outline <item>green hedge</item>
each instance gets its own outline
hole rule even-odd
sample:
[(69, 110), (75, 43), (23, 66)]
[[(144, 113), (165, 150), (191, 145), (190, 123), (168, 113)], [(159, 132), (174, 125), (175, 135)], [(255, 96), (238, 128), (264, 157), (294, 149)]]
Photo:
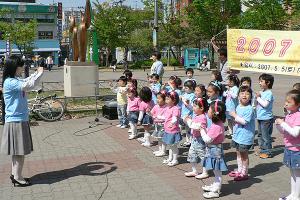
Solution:
[[(134, 63), (131, 66), (130, 64), (130, 68), (135, 69), (139, 69), (143, 66), (149, 66), (150, 69), (151, 65), (152, 67), (153, 61), (149, 59), (149, 60), (138, 61)], [(175, 58), (170, 58), (170, 66), (180, 66), (180, 62)], [(161, 61), (163, 62), (164, 66), (167, 66), (167, 58), (162, 58)]]
[[(170, 66), (180, 66), (181, 65), (179, 61), (175, 58), (170, 58)], [(162, 58), (161, 60), (166, 67), (167, 65), (167, 60), (169, 59), (165, 58)]]

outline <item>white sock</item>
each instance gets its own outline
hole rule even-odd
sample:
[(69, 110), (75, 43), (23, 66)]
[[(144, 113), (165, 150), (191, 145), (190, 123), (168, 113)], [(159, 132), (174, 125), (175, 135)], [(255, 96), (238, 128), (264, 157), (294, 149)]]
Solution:
[(240, 173), (242, 173), (242, 171), (243, 165), (242, 160), (240, 156), (237, 156), (237, 160), (238, 170), (236, 170)]
[(177, 145), (175, 144), (176, 145), (172, 145), (171, 150), (172, 148), (173, 156), (173, 161), (172, 159), (173, 162), (177, 161), (178, 153), (179, 151)]
[(242, 174), (244, 175), (248, 175), (248, 163), (246, 162), (242, 162)]
[(202, 174), (208, 174), (208, 173), (205, 167), (203, 167), (202, 170)]
[(22, 174), (23, 167), (24, 163), (24, 160), (25, 156), (21, 155), (13, 155), (12, 157), (13, 169), (12, 169), (14, 177), (17, 180), (24, 180)]
[(131, 134), (136, 136), (137, 134), (137, 129), (136, 124), (132, 124), (132, 130), (131, 128), (132, 132)]
[(147, 131), (145, 131), (144, 135), (145, 143), (149, 143), (150, 145), (150, 133)]
[(191, 163), (192, 167), (192, 172), (197, 173), (196, 164), (197, 163)]
[(294, 180), (294, 187), (292, 197), (293, 195), (293, 199), (298, 200), (300, 200), (300, 169), (292, 169), (294, 177), (293, 176)]
[(161, 145), (161, 151), (165, 153), (166, 151), (166, 146), (163, 142)]
[(218, 170), (214, 170), (213, 173), (214, 171), (215, 179), (215, 183), (218, 184), (218, 185), (221, 189), (222, 181), (222, 172)]
[(169, 155), (168, 160), (171, 161), (172, 161), (173, 157), (173, 152), (171, 148), (169, 150)]

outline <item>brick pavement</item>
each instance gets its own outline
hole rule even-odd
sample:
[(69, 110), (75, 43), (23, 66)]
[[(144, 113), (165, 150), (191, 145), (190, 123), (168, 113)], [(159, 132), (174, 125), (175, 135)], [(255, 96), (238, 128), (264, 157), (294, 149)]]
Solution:
[[(0, 200), (26, 200), (45, 199), (49, 200), (78, 199), (96, 200), (102, 195), (102, 199), (176, 199), (203, 199), (200, 188), (204, 184), (208, 184), (213, 181), (213, 177), (202, 181), (184, 177), (184, 171), (189, 170), (190, 166), (186, 161), (186, 149), (181, 149), (180, 165), (172, 168), (162, 165), (163, 158), (155, 158), (151, 152), (157, 147), (144, 148), (136, 141), (129, 141), (127, 130), (117, 128), (107, 123), (88, 129), (91, 118), (85, 118), (51, 123), (40, 122), (39, 126), (32, 127), (34, 146), (34, 152), (26, 158), (24, 171), (25, 175), (32, 178), (33, 185), (25, 188), (13, 187), (8, 179), (10, 172), (10, 158), (4, 155), (0, 155)], [(289, 178), (288, 169), (282, 165), (282, 151), (277, 154), (273, 159), (261, 160), (251, 153), (250, 158), (250, 180), (238, 183), (233, 182), (229, 177), (225, 176), (221, 199), (252, 199), (256, 200), (267, 199), (275, 199), (289, 191)], [(230, 148), (227, 140), (225, 146), (225, 156), (231, 170), (236, 167), (235, 154)], [(281, 135), (274, 131), (275, 147), (281, 144)]]

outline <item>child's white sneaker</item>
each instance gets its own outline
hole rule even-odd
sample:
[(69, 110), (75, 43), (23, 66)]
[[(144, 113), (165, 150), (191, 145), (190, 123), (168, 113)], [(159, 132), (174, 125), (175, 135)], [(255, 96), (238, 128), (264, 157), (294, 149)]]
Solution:
[(189, 172), (185, 172), (184, 175), (187, 177), (194, 177), (198, 175), (198, 173), (193, 171)]
[(215, 183), (217, 182), (213, 183), (212, 184), (208, 186), (206, 185), (202, 186), (202, 189), (206, 192), (220, 193), (221, 185), (220, 183)]
[(149, 147), (151, 146), (150, 142), (145, 142), (141, 144), (142, 146)]
[(120, 124), (116, 125), (116, 127), (120, 128), (122, 125), (123, 124)]
[(130, 137), (128, 139), (130, 140), (135, 139), (136, 135), (132, 134), (128, 136)]
[(128, 130), (128, 133), (131, 133), (132, 131), (132, 129), (130, 127)]
[(159, 150), (155, 151), (153, 151), (154, 156), (155, 155), (159, 153), (161, 151)]
[(160, 151), (154, 155), (157, 157), (161, 157), (166, 156), (166, 153), (162, 151)]
[(123, 128), (127, 128), (127, 125), (122, 125), (120, 128), (125, 129)]
[(143, 143), (145, 142), (145, 138), (143, 137), (141, 137), (137, 139), (138, 142)]
[(165, 159), (163, 160), (163, 164), (167, 164), (173, 160)]
[(179, 164), (178, 161), (179, 160), (174, 160), (166, 164), (170, 167), (172, 167)]
[(207, 199), (218, 198), (219, 198), (219, 193), (213, 192), (205, 192), (204, 194), (203, 192), (203, 197)]
[(209, 177), (209, 174), (207, 173), (202, 173), (194, 177), (197, 179), (204, 179)]

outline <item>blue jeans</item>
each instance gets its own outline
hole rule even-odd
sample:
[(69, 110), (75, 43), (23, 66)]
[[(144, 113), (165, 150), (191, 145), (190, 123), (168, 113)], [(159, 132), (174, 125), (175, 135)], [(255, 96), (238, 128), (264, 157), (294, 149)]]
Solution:
[(120, 125), (124, 125), (126, 126), (128, 125), (127, 118), (127, 104), (123, 105), (117, 105), (117, 109), (118, 117)]
[(271, 155), (271, 153), (270, 149), (272, 149), (272, 140), (273, 124), (273, 117), (272, 119), (266, 120), (258, 120), (258, 143), (260, 147), (261, 151), (261, 153), (266, 153), (270, 155)]

